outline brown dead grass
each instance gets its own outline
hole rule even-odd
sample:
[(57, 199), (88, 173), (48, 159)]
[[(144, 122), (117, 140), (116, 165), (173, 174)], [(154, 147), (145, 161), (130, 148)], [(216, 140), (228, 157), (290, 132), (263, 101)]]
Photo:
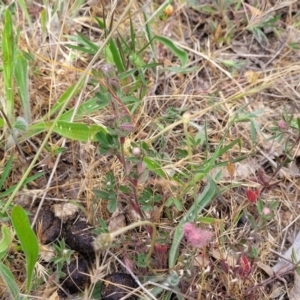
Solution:
[[(254, 231), (249, 224), (236, 226), (237, 215), (245, 208), (258, 218), (255, 208), (246, 200), (245, 189), (249, 187), (261, 187), (256, 181), (257, 171), (283, 154), (283, 144), (267, 140), (271, 135), (270, 129), (281, 117), (284, 110), (299, 116), (299, 79), (300, 75), (299, 50), (294, 50), (288, 45), (299, 44), (299, 29), (295, 25), (300, 19), (298, 1), (265, 1), (257, 7), (253, 1), (245, 2), (236, 12), (231, 7), (225, 8), (226, 1), (220, 1), (224, 6), (218, 5), (219, 13), (213, 14), (203, 13), (203, 7), (213, 7), (214, 1), (208, 1), (197, 9), (180, 2), (174, 2), (175, 13), (164, 21), (158, 20), (152, 24), (152, 31), (169, 37), (189, 53), (189, 67), (197, 66), (197, 70), (188, 74), (164, 73), (151, 74), (148, 93), (134, 116), (137, 125), (135, 131), (129, 136), (131, 141), (145, 141), (152, 147), (158, 147), (157, 138), (164, 135), (165, 143), (163, 151), (170, 157), (164, 163), (165, 172), (186, 170), (191, 163), (188, 159), (177, 159), (175, 148), (182, 148), (182, 142), (185, 138), (181, 120), (167, 124), (164, 119), (169, 108), (188, 110), (191, 114), (191, 120), (201, 126), (208, 123), (209, 150), (211, 154), (223, 136), (225, 127), (238, 109), (245, 105), (244, 112), (252, 113), (258, 110), (264, 110), (254, 121), (261, 130), (257, 137), (256, 144), (251, 143), (249, 123), (236, 123), (230, 128), (225, 144), (239, 137), (242, 141), (242, 148), (233, 148), (223, 159), (232, 160), (242, 154), (250, 157), (236, 164), (232, 179), (225, 166), (218, 186), (225, 187), (234, 182), (236, 186), (218, 197), (204, 210), (203, 214), (220, 220), (214, 226), (215, 240), (203, 255), (203, 262), (191, 258), (199, 255), (183, 243), (182, 250), (186, 252), (186, 260), (179, 261), (175, 269), (189, 281), (181, 281), (180, 289), (187, 299), (272, 299), (272, 294), (277, 288), (282, 290), (274, 299), (288, 299), (289, 290), (293, 285), (292, 275), (288, 275), (286, 284), (274, 278), (266, 283), (269, 277), (260, 265), (272, 266), (279, 258), (272, 250), (280, 253), (291, 244), (289, 238), (299, 231), (298, 214), (299, 170), (292, 175), (289, 165), (272, 180), (281, 182), (263, 194), (262, 198), (266, 205), (275, 199), (279, 202), (275, 215), (259, 232)], [(40, 3), (28, 7), (32, 18), (36, 20), (32, 29), (28, 32), (21, 9), (15, 17), (15, 26), (21, 26), (20, 48), (33, 54), (34, 59), (30, 67), (30, 91), (32, 102), (33, 120), (37, 121), (46, 114), (63, 92), (76, 81), (91, 59), (88, 55), (79, 54), (74, 60), (69, 60), (69, 51), (63, 44), (67, 41), (63, 36), (78, 31), (99, 44), (103, 36), (92, 19), (102, 17), (102, 1), (92, 4), (88, 3), (73, 17), (65, 4), (65, 13), (60, 17), (56, 16), (48, 26), (47, 39), (42, 39), (40, 18), (42, 10)], [(111, 170), (119, 182), (124, 183), (123, 167), (116, 158), (98, 155), (97, 145), (67, 141), (54, 134), (48, 144), (51, 147), (67, 147), (59, 160), (44, 151), (35, 170), (44, 169), (46, 176), (20, 192), (16, 201), (28, 209), (43, 201), (45, 205), (63, 201), (75, 200), (85, 208), (89, 222), (96, 225), (99, 217), (109, 221), (111, 216), (106, 209), (106, 203), (96, 202), (92, 189), (101, 189), (105, 175)], [(119, 255), (133, 263), (133, 271), (142, 276), (146, 273), (134, 264), (135, 255), (143, 250), (147, 236), (142, 232), (137, 231), (121, 238)], [(161, 236), (171, 236), (177, 220), (183, 215), (174, 209), (170, 209), (171, 218), (167, 217), (165, 209), (162, 203), (152, 217), (156, 223)], [(282, 14), (274, 30), (265, 30), (268, 42), (258, 43), (248, 29), (261, 21), (266, 16)], [(163, 199), (180, 194), (180, 188), (175, 181), (152, 178), (146, 185), (161, 193)], [(251, 247), (256, 247), (258, 257), (251, 261), (251, 273), (247, 276), (241, 276), (234, 271), (242, 254), (248, 255)], [(110, 125), (114, 112), (108, 107), (93, 115), (85, 116), (83, 122)], [(161, 45), (157, 45), (155, 56), (166, 66), (173, 66), (178, 63), (172, 53)], [(132, 8), (132, 20), (142, 41), (144, 24), (139, 3), (134, 1)], [(34, 156), (45, 135), (40, 135), (21, 145), (28, 158)], [(8, 187), (18, 182), (25, 168), (15, 159), (12, 175), (7, 183)], [(86, 85), (78, 98), (73, 100), (70, 107), (86, 101), (93, 93), (93, 88)], [(203, 148), (192, 156), (194, 165), (200, 164), (205, 158)], [(129, 34), (129, 20), (127, 17), (118, 29), (124, 37)], [(125, 1), (116, 4), (113, 17), (116, 21), (126, 5)], [(185, 211), (190, 206), (193, 191), (189, 191), (183, 200)], [(106, 272), (123, 268), (110, 258)], [(226, 67), (224, 60), (243, 64), (237, 69)], [(158, 274), (167, 274), (167, 258), (165, 257)], [(146, 10), (153, 13), (157, 7), (154, 3), (143, 3)], [(113, 5), (104, 2), (105, 13), (111, 13)], [(294, 157), (300, 156), (298, 144), (290, 155)], [(202, 190), (204, 183), (197, 183), (197, 189)], [(7, 160), (8, 154), (2, 158), (2, 166)], [(233, 269), (226, 273), (225, 264)], [(190, 134), (196, 134), (191, 127)]]

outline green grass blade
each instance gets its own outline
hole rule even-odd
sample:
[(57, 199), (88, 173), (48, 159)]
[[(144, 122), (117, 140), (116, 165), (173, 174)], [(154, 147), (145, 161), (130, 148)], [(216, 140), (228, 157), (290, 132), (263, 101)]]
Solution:
[(202, 193), (198, 197), (190, 208), (186, 213), (177, 226), (175, 230), (173, 241), (170, 249), (169, 258), (169, 268), (171, 269), (175, 266), (179, 248), (183, 236), (182, 227), (186, 222), (192, 222), (195, 220), (195, 216), (199, 215), (204, 207), (209, 204), (212, 199), (216, 193), (216, 188), (215, 184), (211, 178), (209, 178), (208, 184)]
[(5, 15), (5, 19), (3, 32), (2, 39), (2, 48), (3, 68), (4, 84), (6, 103), (6, 114), (9, 122), (12, 124), (14, 123), (14, 108), (13, 85), (13, 76), (12, 78), (13, 72), (14, 51), (15, 43), (14, 45), (13, 27), (11, 17), (9, 10), (6, 10)]
[(130, 44), (131, 51), (135, 53), (136, 52), (135, 48), (136, 50), (135, 39), (136, 41), (135, 31), (132, 20), (131, 15), (130, 17), (130, 28), (131, 46)]
[(125, 71), (125, 68), (124, 63), (120, 54), (120, 51), (116, 43), (112, 38), (109, 43), (109, 48), (112, 55), (113, 60), (119, 72), (121, 73)]
[(14, 73), (19, 95), (24, 113), (24, 117), (28, 124), (30, 124), (32, 120), (31, 115), (30, 99), (29, 94), (28, 70), (28, 64), (27, 59), (21, 54), (23, 53), (19, 53), (16, 57), (16, 61), (15, 66)]
[[(25, 185), (37, 179), (45, 174), (44, 172), (39, 172), (34, 175), (27, 178), (23, 183), (23, 185)], [(12, 186), (4, 191), (5, 192), (0, 193), (0, 198), (6, 197), (7, 196), (11, 194), (15, 189), (17, 185), (14, 185)], [(6, 212), (5, 211), (4, 209), (2, 213)]]
[(81, 6), (84, 5), (86, 1), (84, 0), (75, 0), (70, 9), (70, 19), (74, 19), (78, 14), (79, 10), (83, 7)]
[(22, 11), (24, 14), (28, 23), (30, 26), (30, 27), (32, 26), (32, 22), (29, 14), (27, 9), (27, 5), (25, 1), (23, 0), (17, 0), (18, 3), (22, 10)]
[(152, 52), (155, 52), (155, 47), (153, 42), (152, 42), (154, 38), (154, 36), (152, 32), (151, 25), (150, 27), (147, 17), (147, 15), (144, 11), (143, 13), (144, 19), (146, 23), (145, 26), (145, 30), (147, 37), (148, 42), (151, 46)]
[[(103, 100), (101, 103), (97, 97), (94, 98), (89, 100), (81, 104), (78, 108), (76, 112), (75, 120), (81, 119), (80, 118), (91, 114), (103, 108), (109, 104), (109, 100), (105, 101), (107, 99), (101, 99)], [(74, 112), (74, 108), (71, 109), (63, 114), (60, 118), (60, 121), (70, 121), (72, 116)]]
[(38, 243), (37, 238), (33, 230), (31, 229), (28, 217), (25, 212), (23, 208), (19, 206), (15, 206), (12, 210), (11, 214), (11, 218), (13, 226), (15, 230), (26, 258), (26, 267), (27, 275), (26, 288), (27, 292), (30, 292), (31, 288), (32, 279), (34, 268), (38, 258), (39, 251), (39, 247)]
[(0, 191), (2, 188), (4, 183), (10, 172), (13, 160), (13, 156), (11, 155), (4, 169), (0, 179)]
[(173, 2), (173, 0), (166, 0), (165, 2), (161, 4), (161, 5), (150, 17), (147, 21), (147, 24), (149, 24), (153, 22), (156, 18), (162, 15), (164, 10), (167, 6)]
[(155, 36), (155, 39), (163, 44), (177, 56), (181, 62), (181, 63), (184, 67), (187, 63), (188, 61), (188, 54), (183, 50), (174, 44), (173, 41), (168, 38), (161, 36)]
[(17, 284), (13, 275), (9, 269), (1, 262), (0, 263), (0, 274), (4, 282), (6, 287), (7, 287), (12, 299), (17, 300), (21, 299), (20, 298), (19, 296), (20, 292)]
[(66, 48), (67, 47), (71, 49), (79, 51), (85, 53), (91, 54), (92, 55), (96, 53), (92, 50), (88, 48), (86, 48), (82, 46), (78, 46), (70, 44), (66, 44)]
[(11, 244), (12, 240), (12, 235), (10, 231), (6, 225), (2, 224), (1, 228), (2, 236), (2, 237), (0, 241), (0, 261), (4, 258)]
[(87, 39), (85, 36), (78, 32), (77, 31), (77, 36), (66, 35), (65, 37), (72, 41), (74, 41), (78, 43), (78, 45), (67, 44), (66, 46), (73, 49), (78, 50), (82, 52), (88, 53), (93, 55), (96, 54), (99, 48), (96, 44)]

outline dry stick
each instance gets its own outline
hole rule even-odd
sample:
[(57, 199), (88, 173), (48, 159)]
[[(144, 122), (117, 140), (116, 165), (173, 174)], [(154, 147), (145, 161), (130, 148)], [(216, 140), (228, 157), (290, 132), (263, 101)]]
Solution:
[[(24, 183), (27, 177), (33, 168), (39, 157), (49, 138), (53, 131), (55, 126), (56, 126), (57, 122), (65, 110), (70, 101), (73, 96), (73, 93), (71, 93), (66, 100), (64, 104), (60, 110), (58, 114), (45, 137), (39, 149), (28, 168), (8, 200), (3, 208), (1, 212), (5, 213), (7, 209), (12, 202), (17, 193), (20, 189)], [(107, 43), (125, 16), (128, 12), (131, 6), (135, 0), (131, 0), (127, 6), (114, 27), (105, 40), (87, 67), (83, 72), (74, 87), (73, 91), (77, 90), (85, 77), (90, 71), (92, 67), (98, 58), (99, 54), (100, 54)]]

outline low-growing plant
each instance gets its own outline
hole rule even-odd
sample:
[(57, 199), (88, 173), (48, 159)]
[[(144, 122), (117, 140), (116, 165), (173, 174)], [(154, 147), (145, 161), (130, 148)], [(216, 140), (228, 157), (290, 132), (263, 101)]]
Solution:
[(67, 275), (62, 272), (63, 265), (66, 264), (70, 264), (72, 256), (75, 251), (67, 248), (67, 247), (63, 238), (56, 243), (52, 245), (54, 245), (55, 253), (55, 255), (51, 260), (55, 266), (56, 271), (55, 272), (55, 280), (58, 284), (60, 278), (61, 278)]

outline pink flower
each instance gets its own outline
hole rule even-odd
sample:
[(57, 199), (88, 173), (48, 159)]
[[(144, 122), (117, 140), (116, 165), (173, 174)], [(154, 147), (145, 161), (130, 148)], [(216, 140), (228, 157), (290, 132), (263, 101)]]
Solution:
[(264, 207), (262, 211), (262, 212), (264, 215), (268, 215), (272, 213), (271, 212), (270, 208), (266, 207)]
[(279, 129), (283, 130), (287, 128), (288, 126), (286, 122), (282, 120), (280, 120), (277, 124), (279, 128)]
[(213, 232), (199, 228), (196, 227), (194, 223), (186, 223), (183, 227), (183, 232), (185, 237), (190, 245), (196, 247), (203, 247), (207, 245), (207, 244), (211, 239), (213, 235)]

